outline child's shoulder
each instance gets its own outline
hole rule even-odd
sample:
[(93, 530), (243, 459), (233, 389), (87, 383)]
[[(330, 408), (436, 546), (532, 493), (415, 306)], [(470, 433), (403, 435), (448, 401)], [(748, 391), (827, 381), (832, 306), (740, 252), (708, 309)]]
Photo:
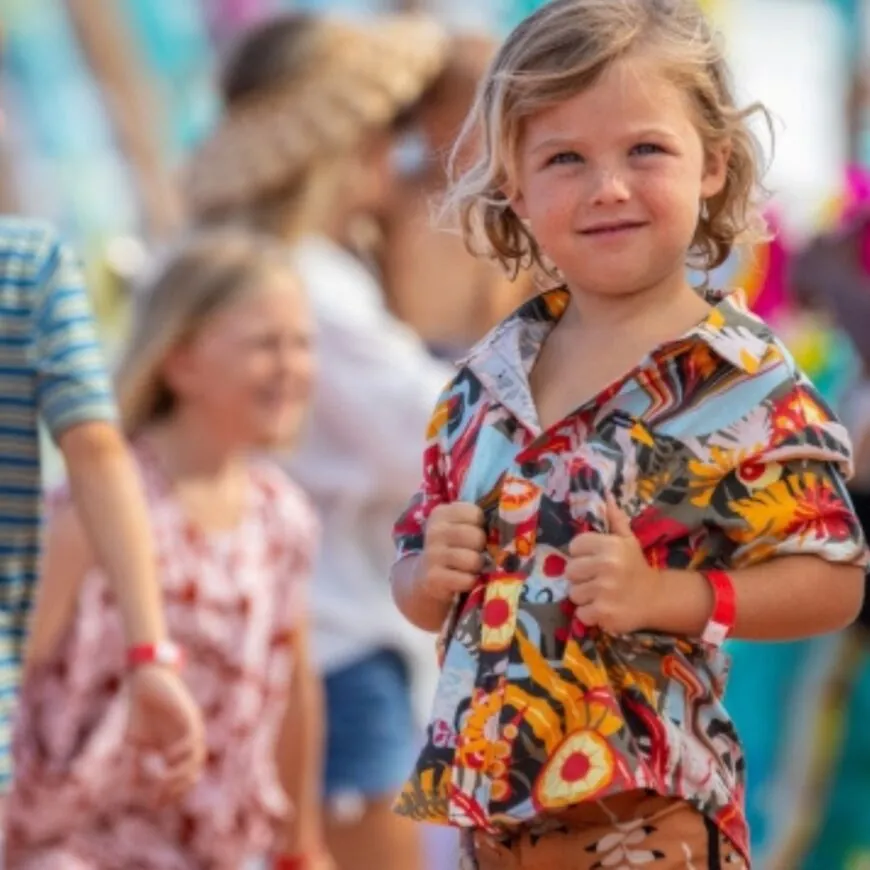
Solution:
[(788, 382), (806, 380), (787, 345), (767, 322), (750, 309), (744, 291), (739, 289), (707, 290), (706, 299), (713, 306), (708, 316), (691, 334), (700, 339), (714, 350), (720, 359), (752, 378), (763, 372), (770, 376), (768, 380), (778, 378)]

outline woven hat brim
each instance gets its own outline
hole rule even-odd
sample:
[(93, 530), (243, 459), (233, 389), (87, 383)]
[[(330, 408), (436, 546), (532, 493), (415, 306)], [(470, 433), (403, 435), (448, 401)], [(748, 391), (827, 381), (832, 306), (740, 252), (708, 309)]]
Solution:
[(196, 216), (231, 211), (289, 186), (319, 156), (352, 148), (367, 130), (383, 128), (417, 100), (439, 75), (447, 60), (448, 37), (439, 25), (425, 16), (408, 14), (385, 17), (372, 24), (358, 25), (330, 22), (321, 68), (268, 95), (227, 111), (210, 137), (195, 151), (186, 169), (184, 184), (189, 206)]

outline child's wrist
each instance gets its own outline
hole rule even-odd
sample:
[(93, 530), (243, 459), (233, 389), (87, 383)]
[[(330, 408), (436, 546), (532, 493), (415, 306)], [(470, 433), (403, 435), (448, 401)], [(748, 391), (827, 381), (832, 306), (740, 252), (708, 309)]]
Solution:
[(700, 572), (689, 570), (675, 570), (668, 569), (656, 571), (655, 593), (650, 597), (651, 618), (649, 628), (664, 633), (700, 637), (710, 617), (713, 607), (713, 598), (709, 583)]

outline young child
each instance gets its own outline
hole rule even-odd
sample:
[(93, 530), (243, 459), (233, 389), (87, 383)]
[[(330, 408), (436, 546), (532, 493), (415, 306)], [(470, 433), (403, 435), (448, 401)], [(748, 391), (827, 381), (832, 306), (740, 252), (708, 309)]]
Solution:
[(484, 154), (459, 180), (454, 193), (466, 234), (511, 269), (530, 261), (564, 283), (520, 308), (474, 350), (440, 400), (431, 421), (422, 487), (396, 526), (399, 559), (391, 576), (395, 600), (414, 625), (443, 632), (443, 667), (426, 746), (397, 806), (404, 816), (463, 827), (466, 867), (570, 870), (639, 865), (665, 870), (749, 867), (741, 744), (721, 700), (727, 672), (720, 646), (727, 636), (774, 640), (831, 631), (850, 623), (860, 608), (865, 545), (843, 483), (851, 463), (848, 437), (767, 327), (744, 309), (739, 296), (689, 286), (687, 263), (708, 271), (722, 262), (742, 233), (753, 230), (756, 153), (744, 110), (735, 107), (721, 50), (694, 0), (554, 0), (517, 27), (494, 59), (469, 124), (484, 124)]
[(444, 59), (446, 38), (439, 27), (423, 16), (396, 16), (360, 24), (299, 12), (267, 19), (245, 34), (227, 60), (221, 82), (226, 112), (214, 135), (191, 162), (188, 190), (193, 213), (202, 221), (248, 223), (280, 241), (297, 269), (315, 314), (318, 367), (307, 434), (286, 465), (314, 502), (324, 533), (312, 584), (312, 642), (317, 664), (324, 674), (327, 720), (325, 791), (329, 850), (342, 870), (419, 870), (423, 861), (419, 828), (392, 813), (392, 804), (417, 751), (426, 713), (414, 717), (413, 696), (431, 697), (437, 675), (431, 655), (431, 638), (408, 624), (395, 609), (385, 580), (392, 560), (390, 530), (418, 476), (422, 434), (433, 403), (454, 369), (431, 358), (420, 338), (388, 311), (372, 261), (372, 233), (392, 198), (394, 122), (437, 76)]
[(194, 782), (206, 757), (201, 717), (180, 677), (149, 654), (168, 640), (155, 568), (149, 556), (152, 545), (145, 507), (135, 469), (116, 421), (116, 410), (78, 260), (52, 227), (42, 222), (6, 216), (0, 218), (0, 353), (3, 367), (0, 394), (0, 577), (0, 798), (11, 781), (11, 734), (30, 611), (36, 585), (42, 505), (42, 469), (39, 431), (43, 424), (59, 450), (66, 467), (71, 494), (81, 514), (84, 529), (103, 565), (122, 612), (126, 642), (140, 662), (129, 676), (129, 738), (142, 746), (171, 755), (177, 762), (164, 769), (167, 793), (180, 793)]
[[(158, 762), (137, 766), (122, 740), (126, 706), (121, 686), (126, 660), (115, 599), (105, 585), (104, 567), (85, 536), (76, 506), (61, 494), (50, 521), (15, 740), (16, 771), (7, 822), (7, 868), (82, 870), (134, 866), (143, 870), (238, 870), (248, 858), (276, 847), (288, 852), (285, 867), (325, 868), (319, 820), (318, 689), (306, 656), (304, 591), (316, 534), (308, 503), (277, 467), (248, 458), (252, 451), (293, 440), (302, 419), (311, 378), (310, 323), (304, 296), (280, 253), (245, 235), (220, 233), (194, 238), (168, 259), (141, 300), (117, 383), (121, 413), (145, 488), (172, 637), (186, 649), (184, 673), (206, 718), (208, 758), (204, 776), (176, 807), (162, 803), (151, 784)], [(278, 745), (277, 773), (295, 808), (285, 827), (278, 829), (287, 808), (273, 764)]]

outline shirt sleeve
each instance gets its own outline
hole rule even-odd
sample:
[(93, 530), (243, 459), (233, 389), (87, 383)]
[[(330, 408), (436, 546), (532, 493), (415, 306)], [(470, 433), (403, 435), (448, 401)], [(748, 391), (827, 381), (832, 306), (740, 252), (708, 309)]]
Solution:
[(80, 267), (70, 249), (55, 239), (49, 239), (44, 260), (36, 279), (38, 285), (34, 325), (35, 366), (37, 374), (37, 400), (40, 413), (55, 441), (69, 428), (83, 422), (116, 421), (116, 411), (109, 377), (106, 369)]
[(813, 555), (834, 563), (867, 565), (867, 546), (845, 485), (852, 468), (851, 445), (847, 432), (809, 383), (798, 381), (785, 386), (753, 412), (751, 425), (754, 432), (764, 432), (764, 440), (742, 456), (717, 485), (711, 499), (708, 523), (722, 532), (733, 568), (747, 567), (778, 556)]
[(397, 552), (396, 560), (422, 553), (426, 521), (436, 506), (450, 501), (447, 466), (449, 461), (447, 445), (447, 431), (451, 401), (449, 388), (441, 396), (432, 415), (426, 431), (426, 446), (423, 452), (422, 477), (420, 484), (403, 513), (395, 523), (393, 537)]

